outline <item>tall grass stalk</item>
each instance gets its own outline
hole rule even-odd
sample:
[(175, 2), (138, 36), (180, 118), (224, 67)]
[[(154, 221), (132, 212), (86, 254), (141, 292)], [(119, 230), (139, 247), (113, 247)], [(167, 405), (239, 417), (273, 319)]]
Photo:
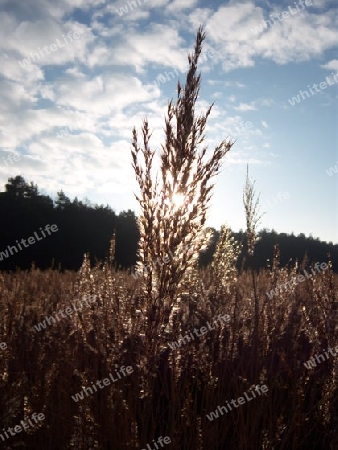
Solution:
[(260, 214), (259, 195), (256, 197), (255, 188), (255, 182), (250, 180), (249, 175), (249, 169), (247, 165), (246, 180), (243, 195), (243, 201), (245, 210), (246, 222), (247, 252), (249, 265), (249, 269), (251, 273), (253, 287), (254, 301), (254, 316), (253, 339), (254, 348), (257, 349), (258, 342), (259, 322), (259, 298), (257, 288), (257, 282), (253, 262), (254, 251), (257, 240), (257, 227), (261, 219), (263, 214)]
[(197, 33), (194, 52), (188, 56), (189, 68), (184, 87), (178, 80), (177, 101), (169, 101), (165, 126), (165, 142), (161, 147), (161, 158), (160, 174), (153, 174), (153, 159), (156, 153), (149, 148), (150, 132), (147, 119), (144, 120), (142, 131), (142, 149), (139, 145), (136, 129), (133, 129), (132, 156), (133, 166), (140, 190), (140, 194), (136, 196), (141, 208), (141, 214), (139, 219), (140, 237), (138, 253), (140, 269), (171, 254), (176, 255), (166, 264), (153, 264), (151, 269), (145, 273), (141, 281), (141, 294), (146, 305), (146, 319), (156, 334), (161, 318), (164, 324), (168, 323), (171, 312), (179, 295), (183, 280), (188, 271), (192, 270), (198, 258), (198, 253), (208, 242), (202, 231), (206, 221), (206, 214), (214, 185), (212, 181), (219, 171), (224, 157), (233, 144), (223, 140), (214, 150), (209, 158), (206, 157), (207, 147), (201, 147), (205, 138), (204, 133), (208, 117), (211, 111), (212, 104), (203, 115), (196, 116), (195, 107), (200, 89), (201, 74), (197, 74), (198, 61), (206, 34), (201, 26)]

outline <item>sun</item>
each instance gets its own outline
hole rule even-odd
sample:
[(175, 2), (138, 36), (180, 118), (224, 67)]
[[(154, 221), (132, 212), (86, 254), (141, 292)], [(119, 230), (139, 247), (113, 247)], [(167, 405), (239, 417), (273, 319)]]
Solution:
[(193, 210), (193, 203), (189, 197), (181, 193), (174, 193), (170, 198), (170, 200), (168, 199), (171, 204), (172, 208), (175, 210), (181, 210), (183, 209), (189, 213)]
[(185, 205), (186, 200), (185, 196), (183, 194), (179, 193), (176, 193), (172, 195), (171, 200), (172, 203), (175, 208), (176, 209), (178, 209)]

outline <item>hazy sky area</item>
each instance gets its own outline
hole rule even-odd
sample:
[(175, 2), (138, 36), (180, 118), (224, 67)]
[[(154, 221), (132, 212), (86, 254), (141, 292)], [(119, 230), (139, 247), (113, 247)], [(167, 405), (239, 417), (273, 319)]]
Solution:
[(116, 212), (131, 209), (138, 213), (138, 206), (134, 197), (137, 187), (132, 168), (130, 152), (133, 125), (139, 132), (145, 116), (153, 133), (151, 144), (153, 149), (160, 149), (168, 100), (175, 96), (178, 76), (182, 83), (188, 66), (187, 53), (192, 50), (199, 24), (205, 24), (207, 34), (201, 66), (203, 81), (197, 110), (205, 110), (210, 103), (215, 102), (206, 131), (209, 150), (227, 136), (237, 140), (226, 159), (216, 185), (209, 214), (209, 225), (218, 229), (225, 221), (236, 231), (245, 226), (242, 196), (247, 162), (265, 211), (261, 227), (289, 233), (302, 233), (338, 244), (338, 53), (338, 5), (336, 0), (316, 0), (305, 3), (277, 1), (235, 2), (184, 0), (143, 0), (111, 2), (100, 0), (0, 0), (0, 187), (2, 191), (9, 177), (20, 174), (52, 197), (61, 189), (70, 197), (87, 198), (94, 203), (110, 205)]

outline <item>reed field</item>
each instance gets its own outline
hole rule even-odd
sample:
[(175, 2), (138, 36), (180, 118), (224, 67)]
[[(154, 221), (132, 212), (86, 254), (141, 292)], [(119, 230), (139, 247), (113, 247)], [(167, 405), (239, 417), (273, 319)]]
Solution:
[[(199, 28), (193, 53), (189, 57), (189, 68), (185, 85), (178, 84), (177, 101), (169, 103), (165, 128), (166, 138), (160, 153), (160, 172), (154, 173), (153, 161), (158, 155), (151, 148), (148, 120), (143, 123), (140, 142), (135, 128), (132, 137), (132, 162), (139, 189), (137, 196), (141, 210), (138, 223), (140, 232), (137, 268), (130, 270), (118, 270), (114, 260), (115, 238), (113, 234), (108, 260), (92, 266), (86, 253), (80, 271), (41, 270), (33, 266), (29, 271), (0, 272), (0, 345), (0, 414), (1, 418), (0, 445), (2, 449), (87, 450), (167, 449), (182, 450), (338, 450), (338, 315), (337, 282), (329, 255), (326, 261), (300, 261), (281, 268), (277, 246), (270, 268), (258, 271), (251, 268), (260, 220), (259, 200), (248, 172), (243, 194), (243, 203), (246, 216), (246, 243), (236, 242), (226, 226), (222, 227), (212, 263), (204, 270), (198, 266), (198, 256), (209, 244), (210, 234), (205, 226), (207, 211), (219, 170), (233, 143), (227, 139), (210, 152), (203, 146), (205, 126), (211, 109), (196, 117), (195, 108), (201, 81), (197, 66), (206, 34)], [(248, 269), (235, 268), (240, 252), (244, 252)], [(34, 421), (33, 413), (43, 414), (44, 419)], [(21, 425), (26, 420), (27, 429), (18, 431)], [(317, 363), (307, 368), (309, 359)]]

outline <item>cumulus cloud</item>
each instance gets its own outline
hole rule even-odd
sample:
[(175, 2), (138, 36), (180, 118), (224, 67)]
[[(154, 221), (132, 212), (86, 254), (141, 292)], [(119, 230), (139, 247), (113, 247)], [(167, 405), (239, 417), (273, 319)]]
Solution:
[(174, 0), (169, 4), (167, 6), (165, 11), (177, 13), (187, 9), (191, 9), (191, 8), (195, 7), (198, 2), (198, 0)]
[(323, 65), (320, 66), (323, 68), (329, 70), (334, 70), (338, 71), (338, 59), (334, 59)]
[[(268, 17), (269, 12), (249, 1), (218, 6), (198, 7), (201, 3), (196, 0), (148, 0), (119, 18), (115, 8), (128, 3), (124, 0), (113, 4), (105, 0), (0, 0), (3, 11), (0, 17), (0, 144), (2, 153), (15, 152), (21, 155), (20, 167), (27, 177), (52, 193), (62, 188), (71, 195), (89, 194), (95, 188), (98, 193), (117, 192), (131, 200), (133, 186), (129, 153), (132, 127), (141, 125), (146, 115), (153, 130), (152, 146), (159, 149), (163, 136), (163, 121), (168, 97), (177, 79), (157, 87), (152, 81), (161, 73), (178, 68), (184, 74), (188, 66), (187, 53), (191, 51), (198, 26), (205, 22), (208, 39), (203, 50), (213, 49), (214, 55), (203, 59), (204, 86), (210, 90), (208, 99), (217, 98), (218, 107), (214, 106), (208, 127), (209, 143), (215, 144), (239, 127), (244, 120), (240, 113), (257, 114), (260, 106), (271, 107), (275, 101), (270, 98), (258, 99), (249, 91), (247, 80), (237, 76), (240, 71), (252, 68), (262, 60), (280, 64), (323, 57), (325, 52), (336, 44), (336, 21), (331, 11), (314, 8), (275, 25), (254, 36), (251, 29)], [(263, 139), (258, 126), (254, 125), (235, 138), (241, 143), (241, 153), (230, 157), (230, 161), (246, 161), (248, 153), (255, 152), (251, 160), (263, 162), (257, 143), (253, 144), (250, 139)], [(63, 39), (71, 32), (82, 36), (48, 54), (44, 49)], [(8, 177), (17, 174), (19, 163), (10, 167), (0, 167), (0, 182), (5, 183)], [(329, 71), (338, 69), (338, 60), (334, 59), (321, 66)], [(198, 110), (204, 110), (209, 105), (202, 93), (198, 103)], [(39, 58), (30, 55), (42, 51), (44, 56)], [(267, 128), (265, 121), (257, 117), (257, 122)], [(28, 64), (19, 64), (25, 59), (29, 59)], [(273, 6), (278, 12), (282, 7)]]
[[(294, 16), (288, 18), (266, 29), (257, 37), (251, 30), (270, 18), (268, 14), (264, 14), (263, 8), (255, 6), (254, 2), (247, 2), (234, 5), (222, 6), (210, 15), (208, 8), (207, 30), (219, 53), (219, 59), (222, 63), (223, 70), (227, 72), (242, 67), (253, 67), (258, 57), (271, 60), (278, 64), (284, 64), (295, 61), (306, 61), (313, 57), (317, 57), (336, 44), (337, 37), (336, 32), (337, 23), (334, 14), (330, 11), (315, 14), (308, 8)], [(286, 9), (275, 5), (269, 13), (281, 13)]]
[(256, 110), (256, 108), (254, 104), (254, 102), (250, 103), (252, 104), (244, 103), (240, 103), (238, 106), (234, 107), (235, 110), (245, 112), (245, 111), (249, 111)]

